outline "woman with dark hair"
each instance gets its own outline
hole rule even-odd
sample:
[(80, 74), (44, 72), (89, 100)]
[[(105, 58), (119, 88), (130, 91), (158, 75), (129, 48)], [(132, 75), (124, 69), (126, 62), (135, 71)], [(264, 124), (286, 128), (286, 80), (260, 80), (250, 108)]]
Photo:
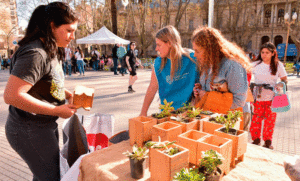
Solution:
[[(59, 117), (64, 118), (70, 118), (76, 111), (75, 106), (72, 104), (73, 100), (72, 93), (64, 88), (64, 76), (61, 64), (58, 59), (62, 54), (64, 49), (74, 38), (74, 33), (77, 27), (78, 19), (67, 4), (60, 2), (54, 2), (47, 5), (38, 6), (34, 11), (30, 19), (25, 36), (19, 43), (20, 47), (15, 53), (12, 59), (11, 73), (4, 92), (4, 99), (5, 103), (10, 105), (5, 130), (8, 141), (12, 147), (28, 165), (33, 174), (33, 180), (60, 180), (59, 154), (58, 133), (57, 125), (56, 121)], [(68, 104), (65, 104), (67, 99)]]
[(80, 73), (80, 76), (82, 73), (84, 77), (85, 76), (84, 73), (84, 60), (83, 62), (84, 56), (82, 50), (81, 51), (80, 47), (78, 47), (76, 48), (77, 52), (75, 54), (75, 58), (77, 59), (77, 63), (78, 69)]
[[(135, 63), (139, 61), (136, 61), (137, 57), (135, 56), (134, 51), (136, 47), (136, 43), (134, 42), (130, 42), (130, 49), (125, 56), (127, 57), (125, 59), (128, 70), (130, 72), (129, 79), (129, 83), (128, 92), (132, 93), (135, 92), (132, 87), (136, 80), (138, 79), (135, 66)], [(143, 66), (141, 64), (140, 65), (143, 69)]]
[[(263, 139), (265, 142), (264, 147), (272, 149), (272, 135), (273, 135), (276, 118), (276, 113), (272, 112), (270, 108), (274, 94), (272, 90), (262, 88), (254, 87), (254, 96), (256, 100), (254, 104), (254, 111), (250, 129), (251, 137), (252, 135), (253, 144), (259, 145), (261, 141), (261, 136), (262, 122), (264, 119)], [(287, 82), (287, 74), (283, 65), (278, 59), (275, 45), (273, 43), (267, 42), (260, 47), (260, 52), (255, 62), (252, 63), (253, 67), (252, 71), (254, 78), (254, 84), (269, 84), (269, 86), (274, 87), (279, 78), (282, 81)]]

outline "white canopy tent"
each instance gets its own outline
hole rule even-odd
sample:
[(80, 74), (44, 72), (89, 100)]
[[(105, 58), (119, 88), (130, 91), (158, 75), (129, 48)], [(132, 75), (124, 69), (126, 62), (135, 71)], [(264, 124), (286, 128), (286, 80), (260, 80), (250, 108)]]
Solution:
[(94, 33), (83, 38), (76, 40), (76, 43), (79, 44), (99, 44), (103, 45), (114, 44), (129, 44), (130, 42), (130, 41), (123, 39), (119, 37), (110, 31), (104, 26), (103, 27)]

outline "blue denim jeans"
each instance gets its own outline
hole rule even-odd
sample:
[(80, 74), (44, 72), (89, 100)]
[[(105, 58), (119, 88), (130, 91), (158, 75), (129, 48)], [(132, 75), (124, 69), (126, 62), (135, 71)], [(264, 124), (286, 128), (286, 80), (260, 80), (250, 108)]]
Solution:
[(114, 68), (114, 74), (117, 74), (118, 60), (118, 58), (113, 58)]
[(67, 62), (63, 62), (62, 66), (63, 64), (63, 69), (64, 75), (66, 75), (67, 67), (67, 65), (68, 67)]
[(83, 60), (77, 60), (77, 63), (78, 69), (80, 73), (81, 76), (82, 72), (84, 76), (84, 69)]
[(8, 141), (11, 146), (20, 156), (27, 164), (33, 174), (33, 181), (44, 181), (48, 180), (55, 181), (60, 181), (60, 175), (59, 152), (60, 154), (59, 146), (58, 131), (56, 122), (52, 122), (46, 125), (42, 126), (38, 126), (33, 123), (20, 123), (9, 116), (8, 117), (5, 127), (6, 136)]

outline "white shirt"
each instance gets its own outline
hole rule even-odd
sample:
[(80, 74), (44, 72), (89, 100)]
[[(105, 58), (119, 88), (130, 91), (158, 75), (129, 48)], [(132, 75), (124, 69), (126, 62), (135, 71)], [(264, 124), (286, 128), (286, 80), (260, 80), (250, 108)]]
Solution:
[(82, 55), (78, 52), (76, 52), (75, 55), (78, 61), (79, 60), (83, 60), (83, 57), (80, 56)]
[[(271, 75), (271, 72), (270, 65), (266, 64), (263, 62), (262, 62), (259, 64), (258, 65), (259, 61), (252, 63), (253, 68), (252, 70), (254, 81), (254, 83), (259, 84), (270, 84), (270, 86), (274, 87), (276, 84), (279, 78), (283, 78), (283, 77), (287, 76), (287, 74), (283, 65), (281, 62), (278, 62), (278, 66), (276, 75)], [(274, 92), (270, 90), (262, 89), (261, 96), (260, 98), (255, 97), (257, 101), (271, 101), (274, 96)], [(254, 89), (254, 95), (256, 96), (258, 92), (258, 90)]]
[(65, 52), (66, 60), (70, 60), (71, 59), (71, 55), (70, 57), (71, 52), (70, 48), (65, 48)]
[(100, 53), (96, 50), (94, 50), (94, 52), (93, 50), (91, 54), (93, 55), (95, 51), (96, 56), (97, 54), (97, 59), (99, 59), (100, 55)]

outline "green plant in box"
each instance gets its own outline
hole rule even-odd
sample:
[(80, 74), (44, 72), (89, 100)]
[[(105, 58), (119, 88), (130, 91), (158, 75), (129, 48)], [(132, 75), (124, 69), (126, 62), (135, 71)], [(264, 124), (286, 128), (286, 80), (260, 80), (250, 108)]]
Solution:
[(193, 106), (192, 110), (188, 110), (186, 114), (187, 117), (192, 118), (199, 117), (202, 110), (198, 108), (195, 109)]
[(235, 124), (242, 115), (243, 114), (239, 111), (237, 111), (231, 112), (233, 111), (228, 111), (228, 113), (225, 118), (225, 122), (224, 125), (225, 123), (226, 132), (228, 133), (230, 128), (233, 128)]
[(173, 181), (205, 181), (205, 177), (204, 177), (203, 173), (198, 173), (198, 170), (197, 169), (189, 168), (190, 169), (186, 168), (182, 168), (180, 172), (179, 173), (178, 171), (174, 177)]
[(172, 107), (173, 102), (167, 102), (166, 99), (162, 102), (164, 103), (163, 105), (161, 104), (159, 105), (159, 109), (163, 110), (161, 111), (162, 112), (158, 114), (154, 114), (151, 116), (158, 118), (162, 118), (167, 117), (171, 115), (171, 111), (174, 111), (174, 107)]
[(189, 118), (186, 117), (181, 114), (177, 115), (176, 117), (172, 116), (171, 115), (170, 119), (173, 120), (180, 122), (187, 123), (189, 122)]
[(142, 147), (137, 147), (137, 145), (135, 145), (133, 146), (133, 150), (134, 151), (130, 152), (129, 151), (122, 153), (127, 156), (131, 159), (136, 160), (141, 160), (148, 157), (149, 149), (145, 148), (147, 147), (140, 148)]
[(222, 159), (223, 159), (222, 155), (215, 151), (211, 149), (212, 150), (205, 151), (207, 152), (202, 152), (202, 157), (201, 161), (199, 165), (199, 171), (201, 170), (202, 173), (204, 173), (204, 175), (211, 175), (215, 173), (217, 173), (217, 167), (222, 164)]

